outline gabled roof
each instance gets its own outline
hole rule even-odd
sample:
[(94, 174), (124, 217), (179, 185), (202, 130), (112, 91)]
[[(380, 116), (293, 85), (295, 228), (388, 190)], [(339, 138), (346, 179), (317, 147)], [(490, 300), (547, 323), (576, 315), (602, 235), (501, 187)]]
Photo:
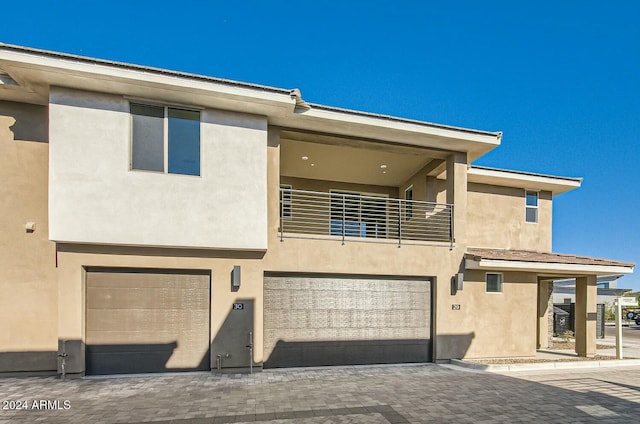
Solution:
[(465, 254), (465, 265), (466, 269), (506, 270), (540, 272), (552, 274), (568, 274), (573, 275), (578, 274), (591, 275), (616, 274), (627, 274), (633, 272), (635, 264), (621, 261), (584, 256), (523, 250), (478, 248), (468, 248)]

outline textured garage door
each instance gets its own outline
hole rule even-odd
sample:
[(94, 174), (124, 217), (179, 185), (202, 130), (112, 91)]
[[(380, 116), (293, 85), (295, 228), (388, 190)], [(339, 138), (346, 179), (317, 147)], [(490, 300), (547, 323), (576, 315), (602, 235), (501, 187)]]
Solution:
[(210, 274), (201, 272), (179, 271), (119, 270), (104, 269), (87, 271), (86, 314), (86, 374), (111, 374), (209, 370)]
[(264, 277), (264, 367), (282, 367), (417, 362), (431, 361), (431, 308), (430, 283), (426, 281), (389, 278), (382, 279), (338, 276), (302, 276), (273, 275)]

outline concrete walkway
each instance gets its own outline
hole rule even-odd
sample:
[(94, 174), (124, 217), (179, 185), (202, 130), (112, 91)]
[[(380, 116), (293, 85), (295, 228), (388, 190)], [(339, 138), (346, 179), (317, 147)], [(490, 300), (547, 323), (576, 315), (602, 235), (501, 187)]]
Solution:
[[(452, 364), (461, 367), (492, 372), (522, 371), (537, 370), (570, 369), (578, 369), (608, 367), (619, 367), (640, 366), (640, 340), (633, 339), (629, 340), (623, 338), (623, 360), (578, 360), (578, 355), (574, 350), (564, 349), (560, 350), (546, 349), (537, 350), (535, 359), (548, 361), (550, 362), (536, 362), (535, 360), (527, 363), (526, 360), (518, 361), (511, 364), (487, 364), (470, 360), (452, 360)], [(606, 337), (597, 341), (598, 346), (612, 346), (609, 348), (603, 348), (597, 349), (597, 354), (603, 356), (616, 357), (616, 342), (615, 337)]]
[[(157, 422), (183, 424), (194, 423), (258, 422), (263, 424), (396, 423), (513, 423), (522, 422), (569, 423), (634, 423), (640, 415), (640, 367), (524, 373), (505, 375), (463, 370), (448, 365), (421, 364), (404, 366), (374, 366), (307, 369), (272, 370), (252, 375), (232, 375), (218, 376), (205, 374), (99, 379), (85, 379), (62, 381), (56, 378), (0, 379), (0, 401), (5, 405), (15, 407), (17, 401), (26, 401), (27, 409), (0, 410), (0, 424), (31, 422), (64, 423), (106, 423)], [(47, 409), (33, 409), (34, 400), (37, 406), (46, 405)]]

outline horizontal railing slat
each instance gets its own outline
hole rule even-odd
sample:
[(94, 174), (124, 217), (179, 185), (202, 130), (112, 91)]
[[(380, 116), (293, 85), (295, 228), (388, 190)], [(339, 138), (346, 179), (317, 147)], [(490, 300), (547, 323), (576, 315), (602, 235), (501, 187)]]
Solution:
[(452, 205), (392, 198), (381, 196), (362, 195), (337, 192), (329, 193), (281, 188), (280, 207), (280, 234), (282, 239), (288, 234), (301, 234), (324, 235), (328, 238), (334, 239), (338, 237), (351, 240), (359, 238), (375, 240), (383, 239), (396, 241), (400, 244), (405, 241), (447, 241), (453, 243)]

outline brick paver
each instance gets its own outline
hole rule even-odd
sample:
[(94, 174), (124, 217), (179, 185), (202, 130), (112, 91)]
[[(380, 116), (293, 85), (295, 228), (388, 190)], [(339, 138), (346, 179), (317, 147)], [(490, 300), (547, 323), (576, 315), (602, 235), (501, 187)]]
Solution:
[[(154, 422), (184, 424), (247, 422), (267, 424), (330, 424), (455, 422), (460, 423), (574, 422), (635, 423), (640, 415), (640, 367), (567, 371), (501, 374), (463, 371), (452, 367), (426, 364), (404, 366), (339, 367), (323, 369), (271, 370), (251, 375), (227, 375), (195, 374), (99, 379), (82, 379), (62, 381), (56, 378), (0, 379), (0, 407), (10, 406), (8, 401), (27, 401), (27, 409), (0, 410), (0, 424), (31, 422), (64, 423), (125, 423)], [(42, 400), (59, 402), (35, 403)], [(64, 400), (70, 401), (66, 410)]]

